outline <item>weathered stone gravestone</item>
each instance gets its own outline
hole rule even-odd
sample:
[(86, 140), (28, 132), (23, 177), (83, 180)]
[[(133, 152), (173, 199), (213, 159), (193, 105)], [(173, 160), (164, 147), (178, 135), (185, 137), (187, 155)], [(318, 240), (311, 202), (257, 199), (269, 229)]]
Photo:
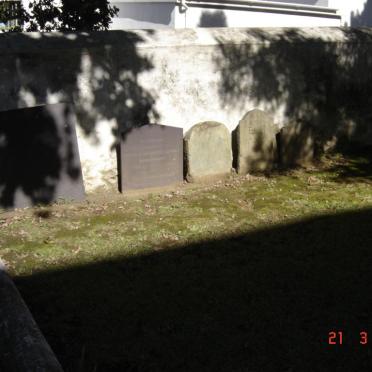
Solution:
[(280, 159), (282, 166), (286, 167), (297, 166), (305, 166), (311, 163), (314, 159), (315, 144), (314, 131), (312, 127), (304, 124), (291, 122), (281, 129), (280, 134)]
[(133, 189), (139, 189), (153, 187), (159, 187), (181, 182), (183, 179), (183, 132), (182, 128), (151, 124), (135, 128), (124, 134), (120, 142), (119, 167), (120, 189), (122, 191)]
[(220, 123), (219, 122), (205, 122), (194, 125), (187, 133), (184, 140), (185, 162), (187, 173), (186, 179), (191, 182), (200, 180), (206, 177), (216, 177), (225, 176), (231, 173), (232, 165), (232, 160), (231, 137), (229, 132), (225, 125)]
[(247, 113), (239, 123), (236, 129), (233, 133), (234, 151), (234, 155), (236, 158), (236, 164), (237, 172), (241, 174), (258, 171), (259, 172), (271, 170), (277, 160), (277, 149), (276, 136), (279, 131), (278, 127), (274, 124), (272, 118), (266, 113), (260, 110), (255, 109)]
[(0, 112), (0, 208), (20, 208), (37, 204), (47, 204), (59, 199), (80, 200), (85, 197), (78, 146), (75, 129), (76, 119), (72, 105), (66, 104), (55, 104), (36, 107)]

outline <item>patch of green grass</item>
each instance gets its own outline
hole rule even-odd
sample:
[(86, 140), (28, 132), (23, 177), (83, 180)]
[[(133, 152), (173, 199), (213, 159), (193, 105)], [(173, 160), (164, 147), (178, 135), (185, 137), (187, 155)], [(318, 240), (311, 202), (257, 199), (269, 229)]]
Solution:
[[(106, 198), (91, 196), (82, 204), (63, 204), (0, 214), (0, 257), (5, 260), (34, 316), (66, 370), (105, 371), (307, 371), (333, 370), (330, 365), (350, 370), (361, 370), (371, 362), (370, 354), (359, 347), (357, 333), (372, 326), (371, 315), (372, 251), (372, 190), (365, 160), (331, 157), (315, 168), (298, 170), (266, 177), (238, 177), (208, 185), (180, 187), (173, 192), (132, 198), (110, 195)], [(328, 331), (343, 329), (348, 336), (344, 349), (330, 349), (327, 343)], [(353, 171), (360, 166), (365, 174), (352, 180), (344, 171), (350, 166)]]
[[(359, 179), (351, 185), (335, 181), (335, 171), (334, 158), (330, 166), (308, 171), (301, 170), (268, 178), (259, 177), (253, 178), (236, 177), (228, 181), (193, 189), (183, 188), (172, 194), (151, 195), (134, 200), (116, 196), (113, 201), (91, 198), (88, 202), (81, 204), (59, 204), (49, 208), (41, 207), (36, 212), (32, 210), (18, 211), (3, 218), (1, 227), (0, 248), (0, 255), (7, 263), (13, 275), (27, 275), (32, 272), (49, 270), (51, 262), (58, 263), (58, 267), (86, 264), (94, 260), (117, 256), (123, 257), (141, 251), (142, 247), (177, 246), (187, 242), (232, 233), (243, 233), (251, 229), (312, 215), (366, 207), (372, 205), (372, 200), (369, 183)], [(365, 158), (350, 160), (347, 164), (353, 167), (358, 164), (366, 165)], [(48, 218), (37, 217), (40, 211), (47, 212)], [(343, 169), (347, 166), (343, 163), (339, 166)]]

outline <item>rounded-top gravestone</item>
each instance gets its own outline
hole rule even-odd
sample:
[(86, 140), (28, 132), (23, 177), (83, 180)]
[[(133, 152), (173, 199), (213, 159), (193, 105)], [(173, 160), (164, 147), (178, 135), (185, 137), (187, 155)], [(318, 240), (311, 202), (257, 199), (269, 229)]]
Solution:
[(300, 122), (290, 122), (280, 130), (280, 151), (281, 165), (285, 167), (298, 166), (305, 166), (311, 163), (314, 159), (315, 142), (314, 129), (310, 126)]
[(224, 124), (212, 121), (208, 121), (194, 125), (186, 134), (184, 140), (185, 162), (187, 173), (186, 177), (189, 182), (197, 181), (208, 177), (218, 177), (225, 176), (231, 173), (232, 165), (232, 159), (231, 138), (230, 133)]
[(234, 138), (234, 150), (236, 158), (236, 162), (237, 172), (241, 174), (258, 171), (267, 171), (272, 169), (277, 159), (277, 151), (276, 136), (279, 131), (278, 127), (274, 123), (272, 118), (268, 114), (260, 110), (256, 109), (249, 112), (242, 118), (233, 134)]

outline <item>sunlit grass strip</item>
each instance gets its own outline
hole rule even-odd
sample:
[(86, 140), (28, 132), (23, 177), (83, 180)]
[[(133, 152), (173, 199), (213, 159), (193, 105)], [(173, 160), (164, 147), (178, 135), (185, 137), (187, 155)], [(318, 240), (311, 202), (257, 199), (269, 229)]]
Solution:
[[(81, 204), (57, 204), (52, 207), (20, 210), (10, 214), (0, 214), (0, 255), (8, 264), (10, 271), (13, 275), (27, 275), (31, 273), (85, 264), (109, 259), (143, 254), (147, 252), (173, 248), (200, 241), (221, 238), (285, 224), (305, 218), (325, 214), (330, 214), (372, 207), (371, 184), (368, 179), (358, 179), (351, 183), (335, 181), (337, 171), (328, 172), (323, 169), (317, 170), (292, 172), (285, 175), (277, 175), (269, 178), (259, 177), (236, 177), (231, 180), (197, 188), (182, 187), (174, 192), (140, 197), (136, 199), (129, 199), (119, 195), (107, 195), (107, 199), (94, 200), (94, 197)], [(50, 215), (43, 219), (41, 215)]]

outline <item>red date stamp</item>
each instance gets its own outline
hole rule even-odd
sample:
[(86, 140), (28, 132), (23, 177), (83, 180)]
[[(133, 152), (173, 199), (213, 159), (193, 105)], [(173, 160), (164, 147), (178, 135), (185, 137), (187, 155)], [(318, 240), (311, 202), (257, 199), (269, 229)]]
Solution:
[[(331, 345), (342, 345), (344, 341), (344, 335), (343, 331), (330, 331), (328, 335), (328, 344)], [(362, 345), (367, 345), (368, 341), (368, 334), (366, 331), (363, 331), (359, 332), (359, 344)]]

